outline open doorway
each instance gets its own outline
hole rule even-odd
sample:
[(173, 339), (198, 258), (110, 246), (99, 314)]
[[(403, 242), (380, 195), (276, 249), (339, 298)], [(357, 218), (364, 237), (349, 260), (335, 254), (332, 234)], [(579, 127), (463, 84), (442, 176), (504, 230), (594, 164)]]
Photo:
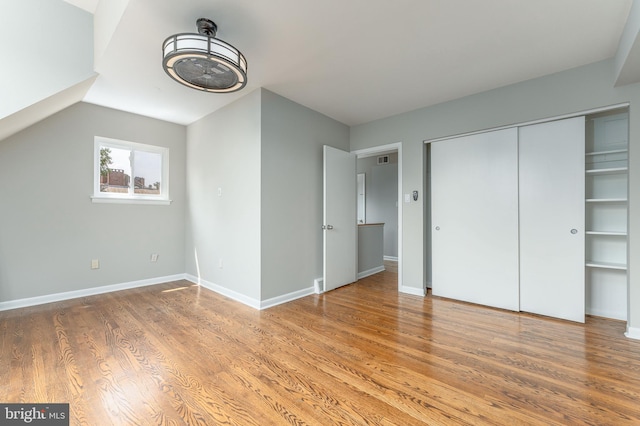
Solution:
[(402, 143), (396, 143), (387, 145), (352, 151), (357, 157), (357, 170), (364, 182), (365, 199), (358, 202), (364, 207), (364, 212), (360, 212), (358, 216), (359, 225), (383, 223), (383, 254), (385, 269), (392, 273), (397, 271), (398, 283), (398, 291), (402, 290), (402, 150)]

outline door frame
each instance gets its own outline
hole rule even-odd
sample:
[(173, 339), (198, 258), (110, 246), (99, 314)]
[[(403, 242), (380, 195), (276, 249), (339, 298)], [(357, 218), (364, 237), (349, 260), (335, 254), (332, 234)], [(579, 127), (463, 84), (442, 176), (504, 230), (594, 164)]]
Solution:
[(391, 151), (397, 151), (398, 155), (398, 198), (397, 203), (398, 207), (397, 211), (398, 219), (398, 236), (397, 240), (398, 252), (398, 292), (404, 292), (403, 281), (403, 250), (402, 245), (403, 223), (403, 218), (402, 214), (403, 210), (402, 175), (402, 142), (389, 144), (356, 150), (352, 150), (351, 153), (356, 154), (357, 159), (370, 157)]

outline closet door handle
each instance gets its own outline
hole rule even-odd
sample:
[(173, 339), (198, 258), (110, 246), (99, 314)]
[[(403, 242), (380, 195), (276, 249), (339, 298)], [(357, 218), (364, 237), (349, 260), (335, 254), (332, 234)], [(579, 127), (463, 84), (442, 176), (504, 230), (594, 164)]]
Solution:
[(435, 228), (436, 231), (439, 231), (440, 229), (439, 225), (438, 227), (437, 225)]
[(578, 232), (578, 230), (574, 228), (570, 230), (571, 234), (577, 234)]

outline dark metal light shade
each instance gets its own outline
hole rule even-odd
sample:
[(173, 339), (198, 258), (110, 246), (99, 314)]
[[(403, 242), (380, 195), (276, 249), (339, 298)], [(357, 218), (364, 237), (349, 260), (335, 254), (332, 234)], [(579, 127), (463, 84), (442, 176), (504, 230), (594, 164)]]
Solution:
[(196, 21), (200, 34), (185, 33), (177, 34), (167, 38), (163, 44), (163, 68), (170, 77), (182, 84), (198, 90), (217, 93), (228, 93), (238, 91), (247, 85), (247, 63), (245, 57), (233, 46), (221, 40), (214, 38), (217, 27), (212, 21), (203, 18)]

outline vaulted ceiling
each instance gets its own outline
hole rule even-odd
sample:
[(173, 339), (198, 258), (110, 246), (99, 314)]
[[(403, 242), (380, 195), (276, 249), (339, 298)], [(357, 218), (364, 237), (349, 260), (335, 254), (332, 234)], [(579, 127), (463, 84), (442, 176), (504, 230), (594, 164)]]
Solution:
[[(0, 126), (10, 129), (18, 128), (69, 103), (79, 100), (187, 125), (261, 86), (351, 126), (614, 57), (619, 76), (611, 85), (640, 82), (639, 48), (636, 44), (640, 20), (631, 0), (302, 0), (12, 0), (0, 4), (0, 35), (6, 47), (9, 41), (14, 66), (4, 65), (0, 75), (0, 98), (21, 96), (14, 87), (27, 88), (40, 78), (53, 86), (31, 99), (24, 98), (0, 117)], [(214, 94), (198, 92), (178, 84), (165, 75), (161, 65), (161, 44), (166, 37), (179, 32), (196, 32), (195, 21), (202, 16), (214, 20), (218, 26), (218, 37), (241, 50), (249, 63), (248, 86), (235, 94)], [(62, 53), (48, 61), (37, 61), (41, 49)], [(38, 37), (22, 37), (14, 32), (20, 24), (25, 34), (37, 33)], [(44, 3), (57, 5), (55, 12), (45, 9)], [(75, 51), (81, 56), (79, 62), (69, 61)], [(93, 42), (89, 49), (79, 41), (87, 39)]]

